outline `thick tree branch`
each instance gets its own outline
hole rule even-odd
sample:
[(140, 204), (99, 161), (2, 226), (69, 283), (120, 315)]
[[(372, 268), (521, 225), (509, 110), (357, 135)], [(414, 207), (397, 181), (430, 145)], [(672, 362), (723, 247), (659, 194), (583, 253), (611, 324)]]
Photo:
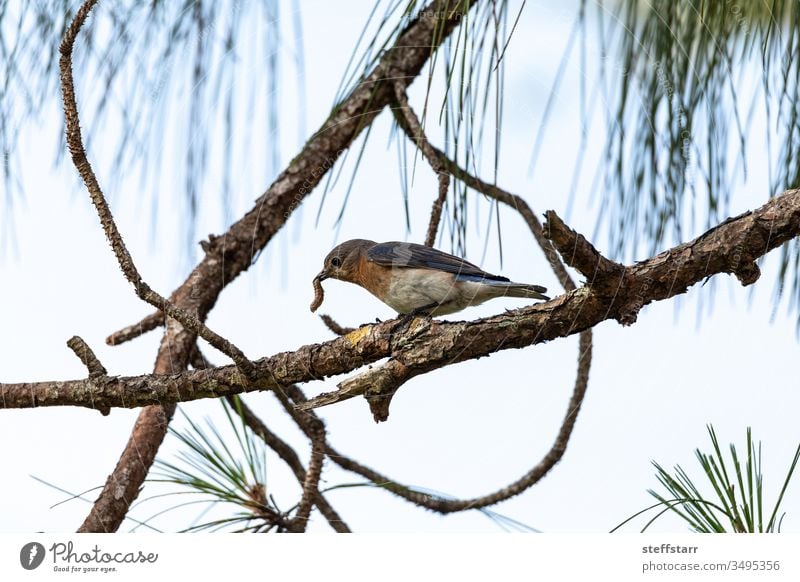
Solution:
[[(285, 352), (255, 361), (254, 381), (248, 386), (233, 366), (222, 366), (201, 374), (195, 371), (176, 374), (14, 384), (0, 384), (0, 393), (7, 408), (63, 405), (92, 406), (92, 401), (113, 407), (134, 407), (148, 404), (228, 395), (253, 390), (277, 389), (287, 385), (345, 373), (390, 356), (419, 373), (454, 363), (486, 356), (498, 350), (524, 347), (575, 334), (608, 319), (629, 323), (642, 306), (683, 293), (692, 285), (718, 273), (753, 272), (755, 260), (787, 241), (800, 235), (800, 190), (790, 190), (772, 199), (760, 208), (728, 220), (697, 238), (644, 261), (626, 267), (616, 287), (604, 281), (569, 292), (548, 302), (469, 322), (448, 322), (422, 318), (414, 319), (406, 330), (396, 331), (394, 321), (366, 325), (351, 333), (324, 343), (304, 346), (293, 352)], [(562, 226), (551, 211), (545, 229), (567, 260), (580, 245), (579, 236)], [(596, 276), (597, 269), (592, 264), (584, 266), (590, 276)], [(582, 256), (589, 250), (579, 249)]]
[[(212, 236), (202, 245), (206, 255), (185, 281), (170, 297), (174, 305), (203, 320), (214, 306), (222, 289), (251, 265), (253, 260), (335, 163), (340, 156), (392, 99), (391, 81), (401, 78), (408, 86), (414, 81), (433, 52), (451, 33), (461, 21), (461, 17), (477, 0), (435, 0), (424, 8), (425, 16), (411, 20), (392, 46), (382, 55), (373, 71), (335, 108), (331, 115), (269, 188), (258, 200), (254, 208), (238, 221), (223, 236)], [(164, 405), (145, 408), (137, 420), (125, 449), (86, 521), (79, 531), (115, 531), (124, 518), (130, 503), (136, 498), (163, 439), (174, 410), (175, 393)], [(185, 370), (196, 339), (195, 333), (170, 319), (156, 359), (155, 374), (166, 375)], [(142, 322), (142, 330), (159, 322), (154, 315)], [(139, 335), (134, 332), (121, 336), (127, 339)]]

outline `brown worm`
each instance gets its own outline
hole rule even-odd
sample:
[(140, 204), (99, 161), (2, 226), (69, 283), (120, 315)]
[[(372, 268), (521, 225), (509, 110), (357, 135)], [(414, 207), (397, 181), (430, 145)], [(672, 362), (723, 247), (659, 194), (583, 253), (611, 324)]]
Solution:
[(321, 284), (321, 281), (319, 277), (315, 277), (312, 282), (315, 294), (312, 302), (310, 306), (311, 312), (315, 312), (319, 308), (322, 303), (324, 299), (324, 291)]

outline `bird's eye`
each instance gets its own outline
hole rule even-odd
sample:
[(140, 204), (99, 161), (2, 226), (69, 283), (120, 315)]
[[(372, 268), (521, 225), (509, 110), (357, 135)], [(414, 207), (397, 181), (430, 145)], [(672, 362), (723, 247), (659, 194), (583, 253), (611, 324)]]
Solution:
[(333, 266), (337, 268), (341, 266), (341, 259), (338, 257), (333, 257), (331, 260), (332, 267)]

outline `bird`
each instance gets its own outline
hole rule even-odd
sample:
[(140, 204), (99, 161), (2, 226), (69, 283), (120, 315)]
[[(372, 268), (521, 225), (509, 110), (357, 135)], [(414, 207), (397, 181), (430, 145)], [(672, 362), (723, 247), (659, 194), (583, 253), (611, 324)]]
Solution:
[(320, 289), (312, 307), (313, 312), (321, 301), (321, 281), (330, 278), (352, 283), (361, 286), (401, 315), (423, 315), (434, 316), (451, 314), (498, 297), (510, 297), (549, 300), (544, 286), (511, 282), (507, 277), (488, 273), (470, 262), (437, 249), (413, 243), (392, 241), (380, 243), (363, 239), (354, 239), (338, 244), (324, 259), (323, 269), (314, 279), (315, 289)]

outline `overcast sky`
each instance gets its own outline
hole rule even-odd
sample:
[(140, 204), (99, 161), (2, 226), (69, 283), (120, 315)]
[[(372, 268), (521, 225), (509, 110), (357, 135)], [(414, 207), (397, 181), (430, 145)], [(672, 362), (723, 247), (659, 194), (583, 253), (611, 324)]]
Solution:
[[(657, 486), (651, 459), (669, 467), (678, 463), (700, 479), (694, 448), (709, 449), (705, 425), (712, 422), (723, 445), (733, 441), (743, 448), (746, 426), (764, 443), (765, 498), (773, 502), (799, 438), (798, 346), (794, 315), (774, 305), (775, 255), (752, 291), (721, 275), (715, 289), (695, 287), (679, 299), (644, 307), (636, 324), (626, 329), (611, 321), (597, 325), (588, 394), (564, 459), (540, 484), (492, 510), (544, 531), (607, 531), (653, 501), (645, 490)], [(334, 447), (404, 483), (460, 497), (487, 494), (525, 473), (550, 448), (570, 397), (576, 369), (577, 336), (448, 367), (409, 381), (393, 400), (390, 421), (376, 426), (361, 398), (321, 409)], [(0, 382), (77, 379), (86, 372), (64, 342), (75, 333), (85, 338), (112, 375), (150, 372), (161, 334), (157, 331), (117, 348), (104, 345), (105, 336), (150, 312), (123, 279), (71, 164), (52, 167), (53, 143), (61, 124), (56, 102), (36, 126), (27, 125), (21, 142), (25, 203), (14, 210), (15, 251), (0, 253)], [(376, 123), (338, 235), (334, 224), (348, 184), (343, 178), (328, 195), (318, 227), (315, 222), (321, 191), (312, 194), (254, 266), (225, 289), (208, 323), (255, 359), (333, 337), (308, 307), (313, 295), (311, 281), (331, 247), (349, 238), (422, 241), (437, 181), (420, 160), (410, 197), (412, 232), (406, 233), (395, 146), (387, 147), (391, 117), (384, 111)], [(36, 476), (75, 494), (102, 485), (117, 460), (139, 411), (115, 410), (108, 416), (75, 407), (4, 411), (0, 431), (3, 484), (0, 499), (0, 528), (4, 531), (74, 531), (89, 510), (89, 503), (76, 499), (51, 508), (67, 496), (32, 479)], [(506, 55), (506, 101), (498, 184), (524, 197), (539, 214), (550, 208), (564, 215), (580, 133), (577, 90), (581, 75), (591, 84), (598, 56), (591, 50), (584, 71), (575, 58), (569, 67), (534, 174), (527, 172), (535, 134), (574, 16), (574, 8), (555, 1), (528, 3)], [(326, 118), (341, 76), (372, 2), (352, 1), (344, 11), (335, 2), (302, 1), (308, 110), (303, 112), (310, 133)], [(110, 195), (117, 222), (145, 280), (165, 296), (184, 280), (192, 261), (180, 245), (184, 212), (167, 196), (158, 197), (158, 222), (149, 229), (150, 214), (133, 177)], [(332, 491), (328, 499), (355, 531), (499, 531), (498, 525), (477, 511), (441, 517), (402, 502), (381, 490), (360, 488)], [(503, 208), (503, 265), (494, 235), (483, 254), (488, 203), (482, 202), (473, 209), (482, 219), (471, 225), (467, 259), (518, 281), (542, 284), (558, 295), (558, 284), (522, 220)], [(328, 280), (322, 309), (345, 326), (393, 317), (391, 310), (357, 287)], [(763, 120), (756, 117), (748, 146), (749, 180), (734, 193), (732, 214), (757, 207), (767, 199)], [(283, 54), (281, 157), (284, 166), (298, 150), (296, 85), (290, 55)], [(592, 172), (588, 170), (578, 189), (569, 224), (591, 237), (602, 197), (590, 191)], [(268, 394), (253, 394), (246, 399), (280, 435), (295, 442), (306, 461), (308, 448)], [(225, 230), (215, 183), (219, 165), (212, 159), (209, 179), (202, 192), (200, 237)], [(300, 492), (293, 476), (270, 454), (267, 487), (283, 506), (292, 506)], [(247, 211), (268, 184), (235, 183), (234, 218)], [(526, 304), (512, 299), (495, 301), (447, 318), (474, 319)], [(800, 485), (787, 491), (784, 531), (800, 530)], [(233, 176), (255, 176), (266, 154), (255, 149), (237, 162)], [(222, 423), (219, 403), (203, 401), (180, 406), (197, 421), (207, 415)], [(162, 530), (180, 530), (199, 510), (162, 515), (151, 524)], [(327, 462), (323, 476), (327, 485), (361, 481)], [(148, 500), (130, 514), (141, 520), (176, 501)], [(97, 140), (88, 144), (89, 157), (108, 169), (110, 155)], [(601, 122), (590, 133), (589, 158), (602, 150)], [(309, 395), (332, 389), (340, 377), (304, 386)], [(412, 104), (421, 105), (425, 84), (418, 80), (412, 89)], [(686, 531), (682, 523), (665, 518), (656, 529)], [(168, 436), (161, 458), (174, 459), (176, 440)], [(441, 145), (442, 131), (429, 121), (431, 140)], [(164, 135), (164, 157), (169, 160), (174, 135)], [(325, 522), (315, 513), (312, 531), (326, 531)], [(222, 364), (226, 358), (207, 347), (208, 358)], [(141, 499), (163, 491), (147, 485)], [(486, 178), (491, 179), (491, 154), (487, 151)], [(162, 187), (175, 186), (168, 174)]]

